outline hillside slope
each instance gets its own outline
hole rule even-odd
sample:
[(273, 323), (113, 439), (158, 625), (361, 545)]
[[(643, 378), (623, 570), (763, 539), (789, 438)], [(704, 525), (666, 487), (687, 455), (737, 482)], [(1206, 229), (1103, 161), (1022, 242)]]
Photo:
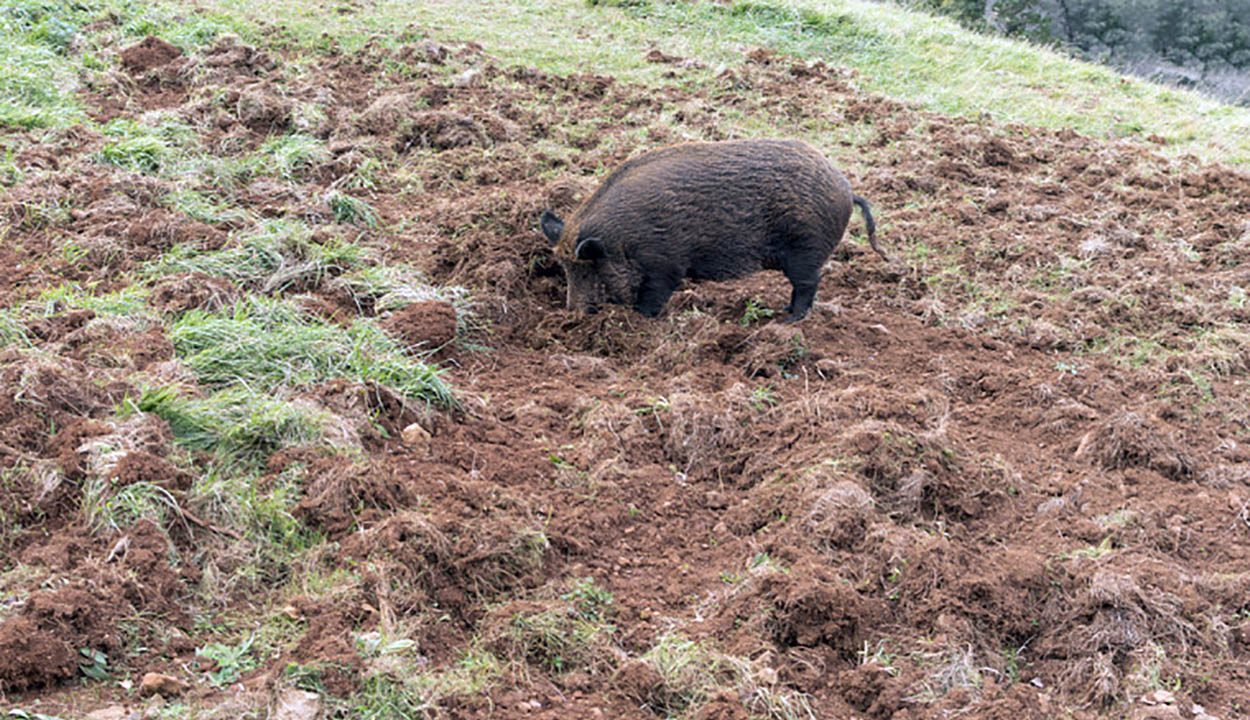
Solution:
[[(1250, 174), (1143, 144), (1033, 125), (943, 114), (870, 91), (862, 73), (752, 45), (721, 61), (636, 49), (646, 73), (562, 72), (504, 60), (504, 51), (415, 26), (373, 42), (301, 41), (300, 29), (253, 19), (100, 3), (75, 16), (87, 45), (58, 56), (75, 70), (83, 118), (59, 128), (6, 129), (5, 241), (0, 257), (0, 509), (0, 692), (13, 710), (69, 718), (102, 709), (167, 718), (269, 717), (281, 704), (314, 697), (327, 717), (728, 718), (1119, 717), (1245, 715), (1250, 644), (1250, 415), (1244, 393), (1250, 370)], [(643, 150), (673, 142), (738, 137), (761, 130), (817, 143), (873, 203), (890, 266), (866, 249), (858, 223), (826, 271), (811, 316), (796, 326), (775, 322), (789, 288), (777, 273), (684, 287), (657, 320), (618, 307), (581, 317), (563, 309), (564, 281), (535, 222), (543, 208), (568, 213), (608, 170)], [(342, 5), (333, 22), (375, 28), (378, 9)], [(140, 697), (146, 672), (166, 674), (165, 699)], [(191, 16), (205, 32), (175, 37)], [(53, 15), (34, 15), (26, 41)]]

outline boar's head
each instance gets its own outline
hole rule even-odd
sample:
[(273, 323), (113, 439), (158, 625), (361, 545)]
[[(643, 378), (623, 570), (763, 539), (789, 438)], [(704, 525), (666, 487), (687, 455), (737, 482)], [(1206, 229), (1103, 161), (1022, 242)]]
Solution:
[(567, 279), (567, 307), (578, 312), (594, 313), (603, 302), (633, 306), (637, 303), (641, 277), (636, 265), (609, 246), (603, 239), (597, 237), (581, 238), (573, 237), (566, 243), (561, 242), (565, 229), (565, 223), (550, 211), (544, 213), (541, 220), (542, 230), (553, 245), (554, 255), (563, 268)]

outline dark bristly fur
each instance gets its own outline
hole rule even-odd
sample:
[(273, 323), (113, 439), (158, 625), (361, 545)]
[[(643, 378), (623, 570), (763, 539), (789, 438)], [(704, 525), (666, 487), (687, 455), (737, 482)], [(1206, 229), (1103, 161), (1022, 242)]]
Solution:
[(604, 302), (629, 305), (648, 317), (658, 315), (683, 278), (717, 280), (735, 278), (766, 269), (782, 270), (793, 286), (788, 321), (802, 320), (811, 307), (824, 261), (841, 240), (855, 205), (861, 208), (872, 249), (889, 261), (875, 240), (875, 224), (867, 201), (853, 194), (845, 177), (811, 146), (797, 140), (742, 140), (711, 143), (690, 143), (659, 149), (629, 160), (611, 173), (566, 223), (547, 211), (540, 223), (568, 277), (568, 306), (587, 312)]

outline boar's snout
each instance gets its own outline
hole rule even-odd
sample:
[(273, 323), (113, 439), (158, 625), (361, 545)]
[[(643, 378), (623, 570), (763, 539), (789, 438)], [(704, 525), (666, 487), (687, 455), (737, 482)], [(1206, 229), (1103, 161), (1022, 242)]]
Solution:
[(599, 274), (590, 263), (574, 261), (562, 261), (567, 281), (566, 307), (576, 312), (590, 314), (597, 312), (600, 305), (606, 301), (603, 281)]

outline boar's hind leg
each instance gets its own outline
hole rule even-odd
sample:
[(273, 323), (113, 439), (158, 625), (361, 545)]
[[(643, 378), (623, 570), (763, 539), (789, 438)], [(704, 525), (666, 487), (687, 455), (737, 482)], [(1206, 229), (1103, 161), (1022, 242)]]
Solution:
[(790, 302), (785, 309), (790, 315), (782, 322), (790, 323), (799, 321), (806, 316), (812, 305), (819, 281), (810, 283), (794, 283)]
[(681, 280), (680, 276), (664, 273), (648, 274), (644, 280), (639, 292), (638, 299), (635, 309), (640, 313), (648, 317), (655, 317), (660, 313)]
[(786, 263), (783, 272), (790, 281), (792, 285), (791, 299), (785, 310), (789, 315), (784, 322), (796, 322), (804, 318), (812, 306), (820, 278), (820, 261), (809, 258), (804, 261), (793, 261)]

